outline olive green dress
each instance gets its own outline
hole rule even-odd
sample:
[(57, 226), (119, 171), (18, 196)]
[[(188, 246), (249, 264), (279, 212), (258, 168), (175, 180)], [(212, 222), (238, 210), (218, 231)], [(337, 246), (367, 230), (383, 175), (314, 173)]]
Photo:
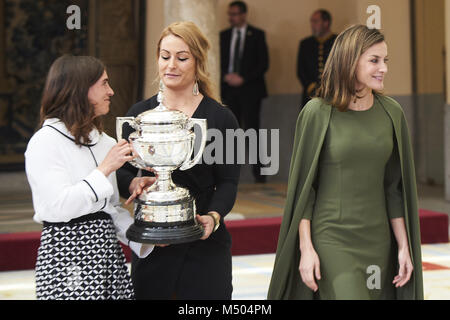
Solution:
[(311, 220), (311, 237), (320, 261), (321, 279), (318, 283), (318, 295), (320, 299), (395, 299), (395, 289), (392, 283), (397, 270), (395, 239), (390, 226), (390, 219), (403, 216), (402, 197), (398, 187), (401, 177), (400, 162), (394, 138), (392, 120), (375, 97), (373, 106), (369, 110), (340, 112), (337, 108), (332, 108), (330, 123), (320, 155), (316, 178), (309, 201), (313, 201), (311, 215), (302, 218)]

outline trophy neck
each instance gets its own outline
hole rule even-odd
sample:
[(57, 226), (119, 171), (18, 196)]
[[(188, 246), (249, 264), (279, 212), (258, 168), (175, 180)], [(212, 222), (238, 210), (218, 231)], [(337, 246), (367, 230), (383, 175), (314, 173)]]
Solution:
[(180, 187), (173, 183), (171, 176), (171, 171), (157, 171), (157, 178), (154, 184), (149, 187), (138, 197), (141, 202), (159, 202), (176, 201), (190, 197), (189, 192), (186, 188)]
[(175, 185), (172, 180), (171, 175), (171, 171), (158, 171), (157, 174), (157, 178), (153, 186), (152, 187), (154, 186), (156, 190), (161, 191), (169, 191), (174, 189)]

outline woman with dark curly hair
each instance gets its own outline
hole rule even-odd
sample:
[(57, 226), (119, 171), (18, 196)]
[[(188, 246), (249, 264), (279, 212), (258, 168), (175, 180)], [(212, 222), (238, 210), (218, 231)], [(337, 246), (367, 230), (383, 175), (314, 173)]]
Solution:
[[(123, 163), (133, 159), (128, 141), (122, 139), (118, 143), (102, 131), (101, 116), (109, 112), (110, 100), (114, 93), (109, 84), (105, 67), (101, 61), (93, 57), (83, 56), (62, 56), (53, 63), (48, 74), (41, 103), (41, 127), (29, 141), (25, 155), (26, 174), (31, 187), (35, 212), (34, 221), (44, 223), (36, 266), (36, 291), (38, 299), (133, 299), (134, 293), (124, 254), (117, 239), (130, 246), (136, 254), (144, 258), (153, 250), (153, 246), (129, 242), (125, 236), (126, 229), (133, 223), (132, 217), (120, 204), (115, 172)], [(140, 183), (151, 185), (155, 178), (141, 178)]]

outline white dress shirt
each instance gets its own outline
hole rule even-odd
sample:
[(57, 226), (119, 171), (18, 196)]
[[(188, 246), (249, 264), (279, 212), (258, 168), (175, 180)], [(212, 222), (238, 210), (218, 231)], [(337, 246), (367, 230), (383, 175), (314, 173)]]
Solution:
[(115, 139), (104, 133), (100, 134), (96, 129), (90, 133), (91, 143), (87, 146), (80, 146), (75, 144), (73, 136), (59, 119), (54, 118), (45, 121), (42, 128), (37, 131), (29, 141), (25, 155), (25, 167), (27, 176), (32, 192), (33, 204), (35, 212), (33, 219), (40, 224), (44, 221), (52, 223), (68, 221), (95, 212), (102, 211), (111, 215), (119, 240), (130, 247), (141, 258), (148, 256), (155, 246), (128, 241), (125, 234), (133, 220), (128, 211), (121, 206), (115, 172), (106, 177), (97, 167), (116, 143)]
[(242, 57), (242, 55), (245, 43), (246, 32), (247, 28), (247, 24), (246, 24), (240, 28), (236, 28), (236, 27), (232, 29), (232, 33), (230, 49), (230, 54), (229, 67), (228, 69), (229, 73), (233, 73), (234, 57), (234, 53), (236, 45), (237, 35), (238, 30), (240, 33), (240, 57)]

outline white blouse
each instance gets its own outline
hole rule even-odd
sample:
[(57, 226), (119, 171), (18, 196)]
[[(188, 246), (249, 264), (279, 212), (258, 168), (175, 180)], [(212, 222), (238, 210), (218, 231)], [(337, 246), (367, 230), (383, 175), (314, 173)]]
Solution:
[(37, 223), (48, 222), (67, 222), (73, 219), (92, 213), (103, 211), (111, 215), (119, 240), (130, 247), (141, 259), (147, 256), (153, 251), (154, 245), (145, 245), (127, 240), (125, 235), (126, 231), (133, 221), (128, 211), (121, 206), (115, 172), (106, 177), (97, 167), (116, 143), (115, 139), (104, 133), (100, 134), (96, 129), (90, 133), (91, 143), (87, 146), (80, 146), (75, 144), (73, 136), (59, 119), (54, 118), (45, 121), (42, 128), (35, 133), (29, 141), (25, 155), (25, 165), (26, 173), (31, 189), (35, 214), (33, 218)]

